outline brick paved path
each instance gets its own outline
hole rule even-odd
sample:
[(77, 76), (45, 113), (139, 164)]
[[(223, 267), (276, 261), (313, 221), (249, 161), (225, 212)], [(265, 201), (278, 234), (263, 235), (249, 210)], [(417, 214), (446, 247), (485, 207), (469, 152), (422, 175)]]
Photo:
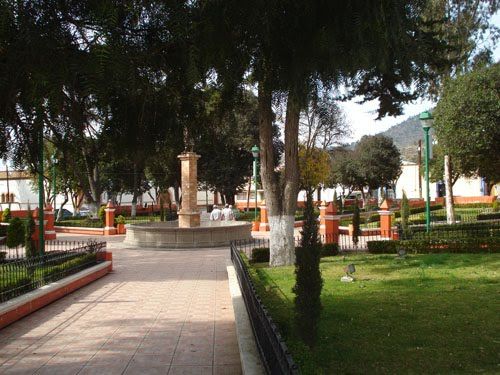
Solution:
[(227, 282), (226, 263), (229, 253), (228, 249), (192, 251), (113, 250), (115, 271), (90, 285), (46, 307), (0, 331), (0, 373), (44, 374), (240, 374), (241, 370), (235, 328), (233, 311)]

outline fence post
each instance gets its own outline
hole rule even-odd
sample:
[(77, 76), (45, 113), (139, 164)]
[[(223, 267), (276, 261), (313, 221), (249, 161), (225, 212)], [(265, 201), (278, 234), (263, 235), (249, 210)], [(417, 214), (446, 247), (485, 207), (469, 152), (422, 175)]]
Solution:
[(328, 205), (323, 201), (319, 207), (320, 211), (320, 235), (324, 237), (324, 243), (339, 243), (339, 222), (340, 220), (338, 215), (336, 215), (336, 206), (332, 201)]
[(46, 224), (45, 228), (45, 232), (44, 236), (45, 240), (55, 240), (56, 238), (55, 223), (55, 212), (53, 208), (50, 203), (45, 206), (44, 211), (44, 216), (46, 219), (47, 224)]
[(392, 239), (392, 214), (389, 210), (390, 206), (390, 200), (385, 199), (380, 206), (381, 210), (377, 211), (380, 216), (380, 235), (381, 239)]
[(105, 209), (105, 222), (104, 235), (115, 235), (117, 232), (115, 227), (114, 226), (114, 221), (115, 209), (113, 204), (111, 200), (109, 200), (107, 205)]
[(270, 231), (270, 228), (268, 220), (268, 213), (267, 208), (264, 204), (263, 206), (260, 206), (260, 220), (259, 231)]

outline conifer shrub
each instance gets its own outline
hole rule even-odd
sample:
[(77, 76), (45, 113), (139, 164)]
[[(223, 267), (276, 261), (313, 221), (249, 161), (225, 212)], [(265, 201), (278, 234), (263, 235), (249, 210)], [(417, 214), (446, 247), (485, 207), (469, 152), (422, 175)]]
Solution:
[(356, 199), (354, 207), (354, 209), (352, 221), (353, 228), (352, 237), (353, 244), (357, 246), (358, 242), (359, 242), (360, 228), (360, 210), (358, 204), (358, 200)]
[(318, 225), (313, 213), (312, 192), (308, 192), (304, 214), (305, 218), (302, 233), (301, 246), (296, 249), (296, 254), (295, 273), (296, 279), (295, 284), (292, 290), (295, 295), (294, 301), (295, 309), (295, 321), (298, 333), (304, 343), (309, 347), (313, 347), (316, 342), (321, 309), (321, 301), (320, 296), (323, 283), (319, 266), (322, 247), (318, 237)]
[(9, 208), (5, 208), (2, 213), (2, 221), (6, 223), (8, 223), (10, 221), (11, 217), (11, 210)]
[(409, 234), (410, 229), (409, 228), (409, 224), (410, 208), (408, 199), (404, 190), (403, 191), (403, 196), (401, 204), (401, 226), (402, 230), (403, 238), (407, 238)]
[(37, 256), (37, 250), (34, 242), (32, 238), (33, 235), (35, 231), (35, 222), (33, 218), (31, 210), (28, 210), (28, 217), (26, 221), (25, 222), (25, 236), (24, 240), (26, 257), (28, 258), (32, 258), (36, 256)]
[(23, 223), (20, 218), (16, 217), (10, 220), (9, 225), (7, 229), (7, 234), (6, 245), (10, 248), (16, 248), (22, 244), (24, 240), (24, 227)]

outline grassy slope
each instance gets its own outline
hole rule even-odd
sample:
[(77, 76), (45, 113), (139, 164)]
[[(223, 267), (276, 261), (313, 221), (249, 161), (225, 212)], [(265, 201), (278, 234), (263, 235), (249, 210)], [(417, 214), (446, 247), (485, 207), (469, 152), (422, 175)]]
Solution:
[[(480, 372), (493, 373), (498, 370), (499, 354), (499, 278), (500, 254), (484, 255), (460, 255), (437, 254), (433, 255), (416, 255), (400, 261), (391, 255), (356, 255), (323, 259), (321, 264), (324, 281), (322, 318), (320, 340), (315, 350), (311, 352), (296, 339), (291, 323), (293, 319), (293, 295), (291, 291), (294, 279), (292, 267), (275, 269), (257, 268), (253, 274), (258, 280), (260, 293), (278, 324), (304, 374), (359, 373), (421, 373)], [(350, 284), (340, 283), (344, 266), (351, 262), (356, 263), (356, 282)]]

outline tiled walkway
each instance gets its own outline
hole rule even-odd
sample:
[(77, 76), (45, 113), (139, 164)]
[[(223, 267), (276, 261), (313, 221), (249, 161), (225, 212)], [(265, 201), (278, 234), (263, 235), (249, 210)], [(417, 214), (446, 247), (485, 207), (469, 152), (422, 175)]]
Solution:
[(189, 251), (113, 250), (114, 272), (0, 331), (0, 373), (41, 374), (240, 374), (241, 370), (235, 329), (234, 316), (227, 281), (226, 260), (229, 256), (229, 249)]

